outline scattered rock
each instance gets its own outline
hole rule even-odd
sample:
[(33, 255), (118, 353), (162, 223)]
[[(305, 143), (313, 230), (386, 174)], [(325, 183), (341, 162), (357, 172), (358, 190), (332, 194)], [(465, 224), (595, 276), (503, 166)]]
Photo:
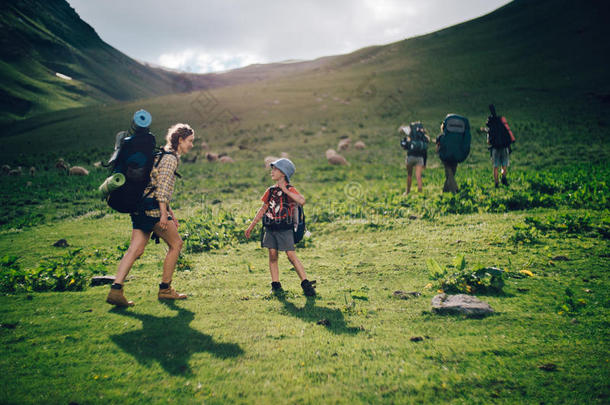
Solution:
[(218, 160), (218, 154), (209, 152), (206, 154), (206, 158), (209, 162), (213, 162)]
[(435, 296), (432, 300), (432, 306), (434, 311), (439, 314), (463, 314), (469, 316), (474, 316), (478, 317), (490, 315), (494, 313), (494, 311), (488, 303), (480, 300), (473, 296), (463, 294), (453, 295), (448, 295), (443, 293)]
[(278, 158), (274, 156), (267, 156), (266, 158), (265, 156), (264, 162), (265, 168), (270, 168), (271, 163), (277, 160), (278, 160)]
[(406, 292), (399, 290), (393, 292), (393, 297), (405, 300), (412, 298), (410, 297), (417, 297), (421, 296), (421, 293), (416, 291), (410, 292)]
[(222, 163), (234, 163), (235, 161), (234, 159), (228, 156), (223, 156), (219, 158), (219, 162)]
[(321, 325), (328, 326), (330, 325), (330, 321), (327, 319), (322, 319), (316, 322), (318, 323), (316, 324)]
[(342, 156), (338, 154), (336, 154), (327, 158), (328, 163), (332, 165), (349, 165), (349, 164), (346, 159)]
[(89, 171), (83, 167), (79, 166), (74, 166), (69, 169), (69, 173), (70, 175), (83, 176), (87, 176), (89, 175)]
[(52, 245), (55, 247), (68, 247), (69, 245), (66, 239), (61, 239), (57, 241)]
[(522, 292), (527, 292), (530, 290), (527, 288), (517, 288), (517, 291)]
[(240, 300), (245, 301), (249, 300), (249, 297), (248, 296), (244, 296), (240, 298)]
[(559, 255), (554, 257), (553, 256), (552, 260), (557, 261), (568, 261), (570, 260), (567, 256)]
[(338, 145), (337, 147), (339, 151), (347, 150), (349, 147), (351, 140), (348, 138), (343, 138), (345, 139), (341, 139), (338, 143)]
[(557, 365), (552, 363), (548, 363), (546, 364), (540, 365), (538, 368), (545, 371), (557, 371)]
[(584, 291), (587, 293), (591, 293), (594, 292), (590, 289), (585, 289)]
[(114, 283), (115, 279), (115, 276), (105, 275), (103, 276), (98, 276), (92, 277), (90, 284), (92, 286), (97, 286), (110, 284)]
[(103, 165), (101, 161), (98, 161), (96, 162), (92, 165), (96, 168), (99, 168), (103, 166), (101, 165)]
[(420, 218), (419, 217), (415, 215), (409, 215), (408, 219), (412, 220), (416, 220)]
[(412, 342), (419, 342), (424, 340), (424, 338), (420, 336), (413, 336), (415, 337), (411, 337), (410, 340)]
[(366, 144), (365, 143), (361, 141), (358, 141), (354, 144), (354, 148), (358, 150), (364, 150), (366, 148)]
[(82, 312), (84, 313), (89, 313), (93, 312), (93, 309), (87, 309)]
[(4, 323), (0, 324), (1, 329), (2, 328), (9, 329), (15, 329), (17, 326), (19, 322), (14, 322), (16, 323)]

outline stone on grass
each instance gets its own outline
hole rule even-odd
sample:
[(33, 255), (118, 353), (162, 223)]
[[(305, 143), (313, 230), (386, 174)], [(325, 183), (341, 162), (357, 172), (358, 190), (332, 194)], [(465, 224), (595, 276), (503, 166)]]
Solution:
[(439, 314), (463, 314), (469, 316), (480, 317), (490, 315), (494, 313), (494, 311), (488, 303), (480, 300), (473, 296), (462, 294), (455, 295), (439, 294), (432, 299), (433, 310)]
[(68, 247), (69, 245), (66, 239), (61, 239), (57, 241), (52, 245), (55, 247)]
[(92, 286), (98, 286), (103, 285), (110, 284), (114, 283), (115, 279), (115, 276), (105, 275), (103, 276), (98, 276), (92, 277), (90, 284)]
[(421, 293), (416, 291), (408, 292), (407, 292), (399, 290), (393, 292), (393, 297), (405, 300), (409, 299), (413, 297), (417, 297), (421, 296)]

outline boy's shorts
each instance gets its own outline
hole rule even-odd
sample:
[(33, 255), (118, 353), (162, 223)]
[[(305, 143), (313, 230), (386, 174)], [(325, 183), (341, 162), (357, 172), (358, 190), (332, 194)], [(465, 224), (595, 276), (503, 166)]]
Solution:
[(492, 148), (492, 156), (491, 156), (493, 164), (493, 167), (505, 167), (509, 166), (509, 149), (507, 148), (499, 148), (501, 149)]
[(293, 230), (290, 229), (286, 230), (273, 231), (265, 229), (264, 235), (262, 243), (262, 247), (271, 249), (275, 249), (279, 251), (295, 251)]

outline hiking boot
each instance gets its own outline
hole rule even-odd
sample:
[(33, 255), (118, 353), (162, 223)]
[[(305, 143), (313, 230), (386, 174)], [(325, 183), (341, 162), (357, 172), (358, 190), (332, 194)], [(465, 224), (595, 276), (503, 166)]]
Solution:
[(504, 176), (502, 176), (501, 181), (504, 186), (508, 186), (508, 182), (506, 177)]
[(499, 188), (499, 183), (497, 182), (495, 182), (495, 187), (496, 189)]
[(107, 297), (106, 302), (112, 305), (119, 307), (129, 307), (135, 305), (133, 301), (128, 301), (125, 297), (122, 289), (110, 289)]
[(163, 289), (159, 289), (158, 295), (158, 299), (161, 300), (173, 300), (186, 299), (188, 295), (184, 294), (178, 293), (173, 288), (169, 287), (170, 288)]
[[(301, 282), (301, 286), (305, 295), (311, 297), (316, 296), (316, 292), (313, 285), (312, 284), (309, 280), (306, 279)], [(315, 285), (315, 280), (314, 283)]]

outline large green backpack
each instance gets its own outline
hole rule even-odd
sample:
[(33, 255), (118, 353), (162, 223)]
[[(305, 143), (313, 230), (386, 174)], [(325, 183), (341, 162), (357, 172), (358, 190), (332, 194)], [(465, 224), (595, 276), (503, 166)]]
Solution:
[(456, 114), (448, 114), (443, 121), (443, 133), (439, 140), (439, 156), (441, 160), (450, 163), (458, 163), (462, 162), (468, 157), (470, 150), (471, 138), (469, 122), (467, 118)]

